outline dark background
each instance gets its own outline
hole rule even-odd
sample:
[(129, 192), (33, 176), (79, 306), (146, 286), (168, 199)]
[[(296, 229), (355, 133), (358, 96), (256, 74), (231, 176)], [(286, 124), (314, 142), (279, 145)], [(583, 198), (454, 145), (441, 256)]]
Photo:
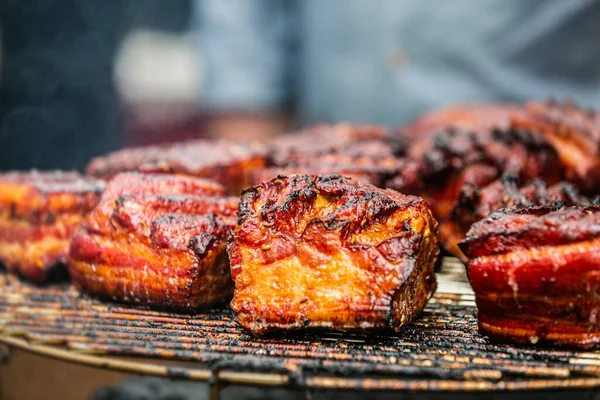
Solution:
[(0, 5), (0, 27), (2, 31), (2, 52), (0, 59), (0, 170), (37, 168), (42, 169), (82, 169), (91, 157), (121, 147), (125, 140), (124, 130), (126, 114), (115, 88), (113, 78), (115, 55), (125, 35), (135, 27), (167, 31), (184, 31), (189, 27), (191, 3), (187, 0), (114, 0), (98, 1), (54, 0), (1, 0)]

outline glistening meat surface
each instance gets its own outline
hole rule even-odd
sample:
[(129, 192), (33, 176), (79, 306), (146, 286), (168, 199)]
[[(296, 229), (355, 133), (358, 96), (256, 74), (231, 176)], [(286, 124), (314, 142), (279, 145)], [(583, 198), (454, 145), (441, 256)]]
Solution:
[(358, 329), (391, 327), (398, 330), (420, 312), (435, 289), (434, 265), (439, 249), (436, 233), (437, 225), (424, 201), (420, 198), (382, 189), (337, 175), (295, 175), (287, 177), (280, 177), (244, 191), (239, 208), (239, 225), (235, 229), (228, 249), (235, 292), (231, 305), (239, 322), (254, 333), (261, 334), (271, 330), (291, 330), (303, 328)]
[(530, 208), (512, 207), (494, 212), (473, 226), (460, 246), (468, 258), (467, 269), (469, 280), (476, 294), (480, 331), (496, 339), (535, 344), (539, 343), (589, 348), (600, 342), (600, 206), (594, 205), (586, 207), (534, 207)]
[(187, 176), (169, 175), (146, 175), (134, 173), (119, 174), (110, 181), (99, 205), (90, 215), (80, 231), (73, 239), (70, 251), (69, 271), (75, 284), (84, 291), (93, 295), (120, 301), (191, 310), (221, 301), (231, 295), (232, 285), (225, 248), (229, 231), (234, 227), (238, 199), (223, 196), (224, 188), (217, 183)]

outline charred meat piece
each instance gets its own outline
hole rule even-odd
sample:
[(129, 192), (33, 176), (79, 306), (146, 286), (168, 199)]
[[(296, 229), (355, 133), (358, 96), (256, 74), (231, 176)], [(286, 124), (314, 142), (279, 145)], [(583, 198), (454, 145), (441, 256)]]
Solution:
[(424, 201), (420, 198), (382, 189), (337, 175), (297, 175), (278, 178), (244, 191), (238, 212), (238, 225), (233, 232), (228, 249), (235, 292), (231, 305), (239, 323), (254, 333), (261, 334), (273, 330), (292, 330), (304, 328), (358, 329), (391, 327), (398, 330), (420, 312), (435, 289), (434, 265), (439, 249), (436, 233), (437, 225)]
[(272, 148), (267, 157), (267, 167), (252, 172), (250, 182), (254, 184), (265, 182), (279, 175), (302, 174), (339, 174), (379, 186), (383, 186), (387, 180), (399, 174), (405, 163), (401, 156), (404, 148), (400, 140), (389, 137), (381, 127), (365, 125), (337, 124), (339, 125), (318, 125), (307, 130), (277, 138), (272, 144)]
[(494, 339), (509, 340), (522, 343), (559, 345), (588, 348), (600, 343), (600, 221), (600, 206), (594, 205), (587, 207), (536, 207), (530, 208), (512, 207), (493, 212), (481, 221), (473, 225), (461, 245), (462, 250), (468, 257), (467, 267), (469, 280), (475, 292), (479, 316), (480, 331)]
[(224, 300), (232, 294), (232, 283), (225, 249), (229, 232), (235, 225), (238, 199), (223, 196), (224, 188), (216, 183), (194, 177), (173, 175), (146, 175), (134, 173), (126, 173), (118, 175), (108, 183), (100, 204), (94, 210), (73, 239), (70, 251), (69, 271), (75, 284), (83, 291), (96, 296), (121, 301), (190, 310)]
[[(502, 131), (497, 130), (476, 132), (448, 129), (422, 139), (429, 148), (420, 143), (408, 148), (407, 156), (416, 166), (416, 172), (411, 175), (420, 177), (419, 182), (406, 181), (403, 176), (405, 172), (387, 182), (387, 186), (402, 192), (422, 195), (431, 206), (434, 214), (443, 226), (450, 218), (452, 210), (458, 202), (461, 191), (465, 186), (476, 187), (484, 187), (504, 175), (513, 176), (519, 182), (527, 182), (538, 177), (551, 184), (559, 181), (562, 175), (562, 171), (557, 153), (539, 134), (516, 130)], [(446, 248), (456, 253), (452, 246), (444, 244)]]
[(568, 101), (563, 102), (549, 101), (545, 103), (532, 102), (525, 105), (525, 113), (513, 116), (513, 128), (532, 132), (539, 132), (557, 151), (564, 170), (565, 178), (576, 185), (583, 191), (587, 193), (597, 193), (600, 186), (600, 114), (591, 110), (585, 110)]
[(440, 238), (450, 253), (465, 261), (467, 260), (458, 247), (458, 243), (464, 239), (466, 233), (473, 224), (485, 217), (493, 211), (513, 206), (524, 207), (547, 206), (588, 206), (597, 200), (581, 195), (576, 187), (570, 183), (563, 181), (548, 187), (545, 182), (539, 179), (535, 179), (525, 186), (519, 187), (516, 178), (509, 176), (504, 176), (490, 184), (482, 187), (471, 184), (465, 184), (460, 193), (458, 201), (451, 213), (451, 217), (440, 224)]
[(107, 180), (119, 172), (130, 171), (138, 171), (150, 173), (168, 173), (210, 178), (226, 186), (231, 193), (238, 194), (241, 189), (247, 185), (248, 175), (250, 170), (264, 165), (265, 152), (263, 146), (255, 143), (238, 143), (224, 140), (218, 141), (195, 140), (167, 145), (124, 149), (92, 160), (87, 168), (87, 173)]
[[(406, 193), (421, 195), (431, 206), (434, 215), (440, 223), (441, 241), (446, 250), (457, 257), (464, 257), (456, 243), (465, 235), (455, 223), (453, 213), (465, 188), (484, 188), (503, 176), (512, 176), (521, 185), (538, 178), (550, 184), (560, 181), (563, 172), (557, 152), (541, 134), (513, 128), (512, 120), (524, 113), (523, 109), (514, 105), (490, 105), (472, 106), (464, 105), (439, 110), (425, 115), (400, 129), (400, 135), (408, 145), (405, 157), (413, 163), (413, 171), (408, 176), (419, 176), (417, 180), (405, 178), (406, 172), (401, 170), (398, 176), (387, 181), (385, 186)], [(475, 210), (468, 210), (471, 216)]]
[(103, 182), (83, 177), (74, 172), (47, 172), (32, 171), (28, 172), (13, 172), (0, 174), (0, 261), (9, 269), (32, 281), (43, 282), (50, 278), (58, 266), (67, 262), (70, 240), (87, 214), (98, 202), (103, 186)]

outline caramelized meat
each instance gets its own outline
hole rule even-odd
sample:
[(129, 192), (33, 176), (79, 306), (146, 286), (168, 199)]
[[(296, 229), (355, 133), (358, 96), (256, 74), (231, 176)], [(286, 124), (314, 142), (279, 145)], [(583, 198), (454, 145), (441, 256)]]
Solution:
[(263, 147), (255, 143), (238, 143), (224, 140), (218, 141), (196, 140), (168, 145), (125, 149), (92, 160), (87, 168), (87, 173), (107, 180), (118, 172), (129, 171), (140, 171), (150, 173), (166, 173), (181, 174), (199, 177), (207, 177), (221, 183), (227, 187), (231, 193), (237, 194), (243, 187), (247, 186), (249, 170), (263, 166), (265, 156)]
[(337, 174), (371, 184), (378, 186), (382, 185), (381, 169), (374, 167), (359, 167), (352, 165), (330, 165), (314, 164), (316, 165), (302, 166), (278, 167), (262, 168), (255, 170), (250, 173), (250, 183), (255, 186), (273, 179), (280, 175), (285, 176), (303, 174), (317, 175), (330, 174)]
[(267, 157), (267, 167), (255, 170), (251, 174), (250, 183), (255, 184), (265, 182), (279, 175), (302, 174), (339, 174), (379, 186), (384, 186), (387, 180), (397, 175), (406, 162), (400, 157), (404, 150), (401, 140), (389, 137), (381, 127), (364, 125), (339, 124), (337, 125), (319, 125), (298, 133), (286, 135), (275, 140)]
[(85, 178), (74, 172), (47, 172), (31, 171), (0, 174), (0, 261), (10, 270), (18, 273), (28, 279), (38, 282), (46, 281), (54, 272), (59, 265), (66, 263), (71, 238), (88, 212), (95, 206), (99, 199), (104, 183)]
[(238, 225), (233, 232), (228, 250), (235, 287), (235, 293), (231, 305), (239, 323), (254, 333), (261, 334), (271, 330), (291, 330), (305, 328), (358, 329), (392, 327), (398, 330), (420, 312), (435, 289), (434, 265), (439, 249), (435, 223), (426, 204), (420, 197), (407, 196), (337, 175), (297, 175), (278, 178), (244, 191), (238, 212)]
[(490, 132), (494, 130), (507, 130), (511, 125), (514, 115), (522, 112), (518, 105), (506, 104), (461, 104), (432, 111), (421, 116), (411, 122), (400, 128), (402, 137), (421, 140), (426, 137), (441, 132), (450, 128), (457, 130), (473, 132)]
[[(277, 166), (302, 165), (313, 162), (315, 157), (325, 154), (339, 152), (339, 149), (350, 147), (346, 154), (353, 155), (380, 154), (382, 150), (372, 147), (362, 150), (354, 145), (358, 143), (364, 144), (370, 141), (379, 141), (388, 137), (385, 130), (381, 127), (372, 125), (355, 125), (343, 123), (336, 125), (320, 124), (300, 132), (286, 135), (276, 138), (270, 147), (269, 164)], [(387, 148), (382, 151), (387, 152)]]
[(493, 212), (481, 221), (473, 225), (460, 247), (469, 258), (467, 265), (469, 280), (476, 294), (480, 331), (492, 338), (532, 344), (543, 343), (587, 348), (600, 344), (600, 321), (598, 317), (600, 310), (600, 206), (595, 205), (586, 207), (562, 207), (558, 206), (525, 208), (512, 207)]
[(74, 236), (70, 251), (69, 271), (75, 284), (85, 292), (104, 298), (173, 308), (192, 309), (221, 301), (231, 295), (232, 284), (225, 250), (228, 232), (235, 226), (238, 199), (223, 196), (224, 188), (216, 183), (194, 177), (174, 175), (146, 175), (135, 173), (122, 173), (109, 182), (100, 203), (89, 216), (79, 233)]
[(525, 107), (526, 112), (513, 117), (513, 126), (518, 129), (534, 132), (539, 132), (557, 151), (564, 170), (565, 178), (579, 187), (582, 191), (590, 193), (597, 193), (600, 186), (600, 114), (590, 110), (584, 110), (573, 103), (566, 101), (561, 103), (554, 101), (549, 101), (545, 103), (530, 102)]
[[(375, 159), (371, 159), (371, 163), (365, 162), (362, 163), (358, 160), (354, 161), (350, 159), (344, 160), (340, 157), (336, 162), (329, 160), (325, 157), (316, 157), (313, 162), (302, 165), (293, 165), (282, 167), (274, 167), (262, 168), (255, 170), (250, 173), (250, 183), (256, 185), (272, 179), (280, 175), (285, 176), (299, 174), (320, 175), (337, 174), (367, 183), (380, 187), (386, 187), (388, 182), (391, 177), (397, 182), (401, 181), (400, 185), (405, 188), (412, 188), (417, 186), (420, 182), (416, 165), (409, 160), (400, 158), (393, 158), (391, 157), (383, 162), (379, 162)], [(337, 155), (329, 154), (333, 157), (337, 157)]]
[(402, 192), (421, 195), (431, 205), (434, 215), (441, 225), (442, 242), (451, 255), (462, 256), (456, 244), (456, 237), (462, 234), (451, 231), (456, 227), (451, 223), (452, 211), (456, 206), (465, 187), (480, 188), (490, 184), (501, 176), (513, 176), (519, 182), (528, 182), (538, 177), (546, 182), (553, 183), (560, 181), (562, 173), (557, 153), (539, 134), (515, 130), (501, 131), (497, 130), (474, 132), (448, 129), (437, 134), (425, 135), (422, 139), (430, 148), (418, 143), (413, 147), (407, 148), (407, 156), (416, 166), (409, 176), (419, 176), (418, 180), (405, 179), (406, 170), (401, 171), (399, 175), (387, 182), (387, 186)]
[(587, 206), (592, 204), (592, 199), (582, 195), (574, 185), (564, 181), (548, 187), (544, 181), (537, 179), (522, 187), (518, 187), (516, 178), (509, 176), (505, 176), (483, 187), (471, 184), (465, 184), (460, 192), (459, 199), (451, 213), (451, 217), (440, 225), (440, 238), (450, 253), (466, 261), (464, 254), (460, 251), (458, 244), (465, 236), (471, 225), (485, 217), (493, 211), (513, 206), (524, 207), (564, 205), (569, 206)]

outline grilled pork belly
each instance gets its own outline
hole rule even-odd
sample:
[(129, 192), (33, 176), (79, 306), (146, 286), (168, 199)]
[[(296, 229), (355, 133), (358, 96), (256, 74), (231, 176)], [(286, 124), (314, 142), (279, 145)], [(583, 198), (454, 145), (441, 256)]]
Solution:
[(532, 102), (526, 104), (524, 113), (514, 116), (512, 125), (517, 129), (533, 132), (538, 132), (557, 150), (564, 172), (565, 178), (586, 193), (598, 193), (600, 186), (600, 114), (592, 110), (586, 110), (569, 101), (560, 102), (550, 101), (544, 103)]
[(507, 340), (523, 343), (560, 345), (587, 348), (600, 343), (600, 212), (600, 205), (584, 207), (536, 207), (530, 208), (512, 207), (493, 212), (471, 228), (461, 246), (468, 259), (467, 268), (469, 280), (475, 292), (479, 316), (480, 331), (494, 339)]
[(267, 155), (266, 167), (254, 170), (251, 174), (250, 184), (259, 184), (267, 181), (279, 175), (306, 174), (316, 175), (323, 174), (338, 174), (383, 187), (388, 179), (397, 175), (405, 166), (406, 162), (401, 156), (404, 150), (402, 142), (389, 136), (382, 128), (377, 126), (344, 124), (330, 125), (321, 124), (294, 134), (285, 135), (274, 140)]
[[(478, 210), (468, 208), (465, 193), (489, 194), (498, 191), (483, 189), (503, 176), (515, 177), (518, 187), (526, 186), (534, 179), (540, 179), (550, 186), (564, 179), (584, 194), (597, 194), (600, 187), (600, 115), (595, 112), (581, 109), (573, 103), (549, 101), (545, 103), (530, 102), (524, 106), (510, 105), (464, 105), (437, 110), (422, 116), (400, 129), (400, 136), (411, 145), (406, 148), (406, 157), (416, 163), (421, 185), (410, 182), (408, 187), (403, 186), (405, 181), (399, 173), (399, 179), (388, 180), (387, 186), (406, 193), (417, 193), (427, 200), (440, 224), (441, 240), (445, 248), (455, 255), (462, 255), (456, 244), (468, 227), (467, 220), (474, 222), (499, 206), (507, 205), (515, 200), (509, 194), (506, 202), (482, 198)], [(462, 233), (451, 220), (453, 209), (462, 212)], [(533, 201), (532, 205), (543, 205), (544, 201)]]
[(149, 173), (168, 173), (210, 178), (226, 186), (231, 193), (239, 194), (240, 189), (248, 185), (248, 174), (251, 169), (264, 166), (265, 152), (263, 146), (256, 143), (240, 143), (223, 140), (216, 141), (202, 140), (194, 140), (167, 145), (132, 148), (120, 150), (94, 159), (88, 164), (87, 173), (107, 180), (119, 172), (130, 171), (139, 171)]
[(234, 229), (228, 249), (235, 292), (231, 305), (239, 323), (254, 333), (261, 334), (271, 330), (292, 330), (305, 328), (358, 329), (392, 327), (398, 330), (420, 312), (435, 289), (434, 265), (439, 249), (436, 233), (437, 225), (426, 204), (420, 197), (407, 196), (337, 175), (297, 175), (278, 178), (244, 191), (238, 212), (238, 226)]
[(525, 186), (519, 187), (517, 179), (511, 176), (503, 176), (503, 177), (485, 186), (480, 187), (470, 184), (465, 184), (460, 192), (458, 201), (452, 210), (450, 218), (440, 224), (440, 238), (450, 252), (465, 262), (466, 258), (459, 249), (458, 243), (465, 238), (466, 233), (473, 224), (485, 217), (493, 211), (513, 206), (524, 207), (547, 206), (588, 206), (598, 200), (589, 198), (581, 194), (573, 184), (562, 181), (549, 187), (545, 182), (539, 179), (535, 179)]
[(70, 240), (87, 214), (98, 202), (103, 186), (102, 182), (83, 177), (74, 172), (48, 172), (30, 171), (28, 172), (12, 172), (0, 174), (0, 260), (8, 269), (30, 280), (38, 282), (46, 281), (55, 272), (56, 268), (67, 261)]
[[(452, 211), (458, 202), (463, 188), (468, 187), (482, 188), (488, 185), (502, 176), (512, 176), (520, 183), (526, 183), (537, 177), (552, 184), (560, 180), (562, 172), (557, 153), (539, 134), (522, 131), (510, 130), (506, 131), (486, 130), (475, 132), (459, 130), (449, 128), (437, 133), (425, 134), (407, 149), (407, 157), (416, 166), (412, 176), (418, 176), (419, 180), (405, 180), (406, 171), (401, 171), (397, 177), (388, 181), (386, 186), (402, 192), (420, 195), (430, 204), (434, 215), (441, 225), (443, 233), (452, 216)], [(441, 242), (452, 255), (461, 256), (455, 242), (448, 242), (445, 235)]]
[[(319, 162), (328, 164), (335, 163), (344, 163), (350, 160), (361, 160), (365, 163), (370, 164), (374, 162), (374, 158), (385, 158), (396, 154), (402, 151), (402, 143), (397, 139), (393, 140), (382, 127), (371, 125), (356, 125), (344, 123), (334, 125), (320, 124), (299, 132), (278, 137), (271, 143), (271, 148), (267, 156), (267, 164), (275, 166), (309, 165), (315, 162)], [(329, 161), (321, 159), (324, 157), (329, 159)]]
[(114, 300), (190, 310), (226, 299), (232, 293), (232, 283), (225, 249), (229, 232), (235, 225), (238, 199), (224, 196), (225, 189), (221, 185), (204, 179), (175, 175), (146, 175), (135, 173), (122, 173), (109, 182), (100, 202), (74, 237), (71, 245), (69, 270), (74, 282), (81, 290), (93, 295)]

